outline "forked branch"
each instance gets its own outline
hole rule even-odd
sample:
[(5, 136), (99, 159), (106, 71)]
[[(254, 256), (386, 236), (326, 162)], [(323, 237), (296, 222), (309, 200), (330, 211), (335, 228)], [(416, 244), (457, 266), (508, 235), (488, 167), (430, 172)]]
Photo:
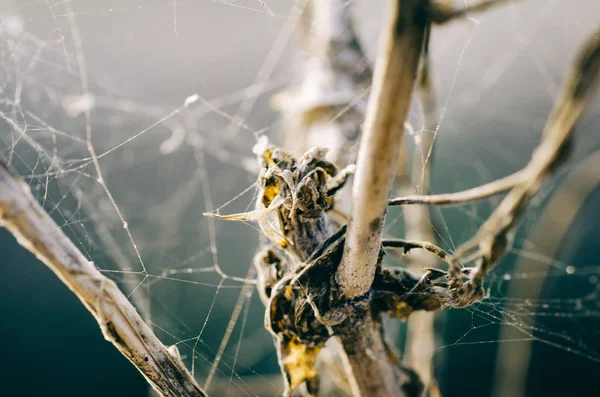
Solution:
[(138, 369), (157, 392), (164, 396), (206, 396), (206, 394), (196, 383), (181, 361), (177, 349), (165, 347), (144, 322), (138, 313), (113, 281), (107, 278), (98, 271), (94, 264), (85, 257), (33, 197), (28, 186), (16, 176), (0, 158), (0, 226), (6, 227), (16, 238), (21, 245), (31, 252), (51, 269), (76, 295), (97, 320), (105, 338), (109, 341)]
[(504, 254), (509, 243), (510, 236), (517, 224), (524, 209), (554, 169), (562, 163), (568, 153), (570, 140), (576, 124), (586, 107), (590, 94), (595, 86), (600, 68), (600, 28), (586, 40), (578, 54), (556, 101), (543, 132), (541, 142), (535, 150), (528, 165), (520, 172), (520, 180), (481, 227), (473, 238), (461, 246), (452, 258), (454, 262), (467, 258), (477, 258), (477, 266), (470, 275), (469, 283), (475, 291), (481, 287), (485, 276)]

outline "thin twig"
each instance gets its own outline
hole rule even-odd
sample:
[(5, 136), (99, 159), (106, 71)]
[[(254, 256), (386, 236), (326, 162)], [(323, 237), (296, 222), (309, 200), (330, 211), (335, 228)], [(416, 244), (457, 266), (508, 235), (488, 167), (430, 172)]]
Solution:
[(425, 241), (410, 240), (394, 239), (382, 239), (382, 246), (385, 248), (402, 248), (405, 254), (406, 253), (413, 249), (418, 248), (432, 253), (442, 260), (446, 262), (450, 261), (451, 255), (439, 247), (432, 243)]
[(0, 226), (6, 227), (17, 239), (20, 244), (34, 254), (52, 270), (76, 295), (97, 320), (105, 338), (112, 343), (125, 357), (131, 361), (158, 393), (165, 396), (206, 396), (205, 392), (198, 386), (179, 358), (176, 348), (167, 349), (152, 332), (114, 282), (100, 273), (93, 263), (86, 258), (38, 203), (32, 195), (28, 186), (9, 170), (8, 166), (0, 158)]
[(508, 245), (509, 235), (516, 226), (524, 209), (532, 198), (539, 190), (542, 184), (566, 156), (569, 142), (576, 124), (586, 107), (589, 95), (594, 87), (600, 67), (600, 29), (597, 29), (583, 44), (562, 88), (561, 94), (556, 101), (543, 132), (542, 140), (532, 155), (530, 162), (522, 171), (521, 179), (481, 227), (472, 239), (461, 246), (453, 257), (454, 262), (460, 260), (474, 252), (479, 256), (479, 262), (470, 276), (470, 283), (476, 290), (480, 288), (486, 275), (504, 254)]
[(474, 188), (458, 192), (433, 195), (412, 195), (390, 199), (389, 204), (391, 206), (418, 204), (449, 205), (457, 205), (476, 200), (485, 198), (508, 191), (517, 185), (521, 180), (523, 174), (521, 170), (515, 173), (484, 185), (478, 186)]

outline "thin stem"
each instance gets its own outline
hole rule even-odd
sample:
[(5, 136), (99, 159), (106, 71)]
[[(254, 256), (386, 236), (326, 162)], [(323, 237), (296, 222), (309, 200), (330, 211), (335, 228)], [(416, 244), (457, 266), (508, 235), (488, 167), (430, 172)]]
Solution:
[(167, 349), (153, 333), (114, 282), (100, 273), (94, 264), (85, 257), (33, 197), (28, 186), (9, 170), (8, 166), (0, 158), (0, 226), (6, 227), (16, 238), (18, 242), (49, 267), (76, 295), (97, 320), (105, 338), (109, 341), (138, 369), (157, 392), (164, 396), (206, 396), (206, 394), (196, 383), (181, 361), (176, 349)]
[(382, 239), (382, 246), (385, 248), (402, 248), (405, 254), (406, 253), (413, 249), (418, 248), (432, 253), (442, 260), (448, 262), (451, 257), (451, 255), (436, 245), (426, 241), (407, 240), (395, 239)]
[(478, 200), (509, 191), (521, 181), (523, 174), (522, 170), (515, 173), (484, 185), (478, 186), (474, 188), (458, 192), (452, 193), (432, 195), (412, 195), (390, 199), (389, 204), (391, 206), (418, 204), (453, 205), (462, 204), (471, 201)]
[(600, 67), (600, 29), (597, 29), (582, 46), (562, 88), (561, 93), (554, 106), (546, 124), (540, 144), (535, 150), (528, 165), (522, 170), (523, 174), (520, 181), (510, 192), (480, 228), (474, 237), (459, 248), (453, 257), (453, 261), (461, 260), (475, 249), (479, 256), (479, 263), (470, 276), (472, 285), (477, 289), (482, 285), (485, 276), (501, 258), (507, 248), (509, 235), (516, 226), (524, 209), (554, 169), (563, 161), (568, 153), (567, 147), (577, 122), (585, 109), (591, 92), (595, 85)]

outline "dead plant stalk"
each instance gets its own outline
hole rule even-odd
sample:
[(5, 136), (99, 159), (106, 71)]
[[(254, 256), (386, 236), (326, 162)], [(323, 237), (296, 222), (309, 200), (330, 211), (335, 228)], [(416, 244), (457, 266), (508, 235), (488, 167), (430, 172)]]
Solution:
[(100, 273), (94, 264), (88, 260), (40, 205), (31, 193), (29, 187), (12, 172), (4, 163), (0, 160), (0, 226), (6, 228), (16, 237), (17, 241), (51, 269), (71, 290), (97, 320), (104, 336), (138, 369), (157, 392), (164, 396), (176, 396), (199, 397), (207, 394), (199, 387), (180, 359), (177, 349), (165, 347), (144, 322), (136, 310), (114, 282)]
[[(343, 259), (336, 274), (343, 294), (349, 299), (359, 298), (367, 294), (375, 276), (389, 194), (402, 146), (404, 125), (410, 105), (427, 26), (425, 2), (417, 0), (397, 1), (391, 0), (386, 14), (388, 18), (380, 42), (378, 56), (375, 66), (373, 81), (357, 162), (357, 167), (352, 192), (352, 204)], [(353, 394), (357, 396), (378, 395), (399, 396), (403, 393), (398, 383), (394, 368), (386, 357), (380, 326), (367, 314), (355, 324), (354, 332), (341, 336), (354, 374)]]

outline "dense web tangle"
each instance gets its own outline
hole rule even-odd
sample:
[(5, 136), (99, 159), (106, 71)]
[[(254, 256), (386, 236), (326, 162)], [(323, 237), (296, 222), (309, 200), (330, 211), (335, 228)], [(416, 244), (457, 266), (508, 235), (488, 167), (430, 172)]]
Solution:
[[(283, 391), (270, 334), (263, 329), (263, 313), (251, 264), (260, 237), (256, 223), (232, 224), (201, 216), (204, 212), (239, 213), (254, 209), (258, 163), (251, 149), (262, 134), (279, 140), (278, 115), (270, 108), (286, 101), (286, 87), (295, 85), (295, 66), (304, 53), (295, 40), (306, 1), (90, 1), (63, 1), (5, 2), (0, 8), (0, 152), (28, 183), (39, 202), (90, 261), (104, 274), (115, 280), (164, 344), (178, 346), (182, 359), (199, 382), (217, 395), (276, 395)], [(425, 134), (434, 134), (432, 193), (453, 192), (477, 186), (517, 171), (526, 163), (540, 135), (567, 64), (583, 37), (597, 25), (599, 9), (592, 1), (577, 3), (522, 1), (485, 14), (478, 14), (433, 33), (431, 55), (440, 120), (434, 131), (426, 129), (421, 106), (415, 102), (410, 114), (406, 142), (416, 148)], [(599, 104), (597, 98), (577, 129), (570, 160), (530, 204), (504, 261), (488, 275), (485, 300), (466, 309), (447, 313), (435, 344), (435, 360), (441, 366), (480, 345), (492, 346), (501, 361), (503, 346), (544, 345), (570, 353), (587, 366), (599, 365), (599, 278), (597, 214), (597, 176), (586, 174), (588, 200), (578, 204), (562, 235), (556, 230), (558, 246), (546, 247), (542, 223), (557, 196), (579, 185), (574, 175), (597, 166)], [(431, 222), (439, 245), (450, 253), (476, 232), (502, 197), (493, 197), (465, 206), (433, 209)], [(370, 62), (374, 60), (381, 15), (368, 1), (350, 1), (357, 31)], [(385, 232), (390, 237), (402, 237), (404, 216), (399, 209), (390, 209)], [(397, 345), (402, 346), (404, 325), (393, 319)], [(401, 259), (388, 254), (389, 266), (404, 266)], [(449, 395), (458, 390), (452, 383), (441, 380)], [(439, 371), (452, 380), (452, 369)], [(496, 381), (505, 376), (496, 370)]]

